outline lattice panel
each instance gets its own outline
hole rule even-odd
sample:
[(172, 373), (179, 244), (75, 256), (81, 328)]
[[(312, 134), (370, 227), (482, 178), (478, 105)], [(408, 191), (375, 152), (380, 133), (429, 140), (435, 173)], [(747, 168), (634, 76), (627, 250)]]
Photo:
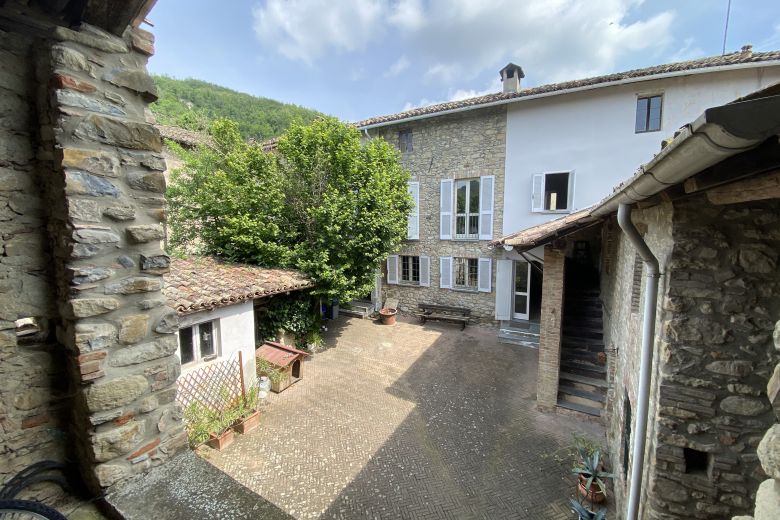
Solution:
[(178, 403), (185, 409), (192, 403), (196, 402), (213, 411), (218, 412), (225, 410), (242, 395), (242, 369), (240, 360), (235, 358), (210, 364), (202, 368), (190, 371), (180, 376), (177, 382), (178, 387), (177, 398)]

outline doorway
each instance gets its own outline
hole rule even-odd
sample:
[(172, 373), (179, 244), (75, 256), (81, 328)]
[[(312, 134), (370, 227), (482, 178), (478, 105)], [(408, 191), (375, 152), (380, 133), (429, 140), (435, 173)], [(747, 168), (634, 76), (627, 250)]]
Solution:
[(514, 269), (513, 278), (514, 282), (513, 291), (513, 319), (520, 320), (529, 320), (529, 296), (531, 269), (530, 263), (524, 260), (518, 260), (514, 262)]
[(292, 375), (293, 378), (298, 379), (300, 378), (300, 365), (301, 361), (296, 359), (293, 363), (291, 371)]

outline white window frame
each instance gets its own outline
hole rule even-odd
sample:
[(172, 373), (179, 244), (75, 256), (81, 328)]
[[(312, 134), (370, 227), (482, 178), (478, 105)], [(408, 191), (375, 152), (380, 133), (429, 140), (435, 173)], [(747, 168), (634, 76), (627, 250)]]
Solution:
[[(554, 171), (546, 171), (533, 176), (531, 195), (531, 206), (532, 212), (552, 214), (569, 214), (573, 212), (575, 181), (575, 170), (556, 170)], [(568, 190), (567, 205), (566, 209), (557, 209), (555, 210), (545, 209), (546, 203), (546, 182), (549, 175), (565, 174), (568, 174)]]
[[(453, 211), (454, 217), (453, 222), (454, 228), (452, 237), (457, 240), (478, 240), (480, 237), (480, 207), (475, 209), (470, 207), (471, 197), (471, 184), (474, 180), (478, 182), (479, 190), (477, 197), (478, 204), (481, 204), (481, 199), (482, 183), (480, 177), (471, 177), (473, 178), (455, 179), (453, 186)], [(466, 201), (465, 213), (459, 213), (457, 205), (458, 199), (457, 195), (458, 191), (458, 187), (463, 185), (466, 187), (466, 192), (465, 203)], [(468, 233), (471, 218), (477, 218), (477, 229), (476, 233)], [(457, 224), (460, 217), (465, 219), (464, 228), (465, 234), (457, 234), (458, 225)]]
[[(177, 352), (183, 367), (190, 367), (202, 363), (211, 361), (221, 356), (220, 325), (218, 318), (213, 320), (207, 320), (181, 327), (177, 333)], [(211, 323), (214, 343), (214, 354), (203, 357), (201, 354), (200, 341), (200, 332), (199, 327), (206, 323)], [(187, 363), (182, 362), (181, 341), (181, 331), (188, 328), (192, 329), (193, 341), (193, 351), (194, 359)]]
[[(652, 92), (648, 93), (636, 94), (635, 105), (635, 126), (634, 130), (635, 134), (642, 134), (660, 132), (663, 128), (664, 102), (664, 96), (662, 92)], [(649, 129), (650, 117), (650, 98), (660, 98), (659, 128), (655, 129)], [(645, 129), (641, 130), (637, 130), (636, 125), (636, 118), (639, 107), (639, 101), (643, 99), (648, 99), (648, 104), (644, 118), (644, 123)]]
[[(479, 258), (465, 257), (452, 257), (452, 273), (451, 280), (453, 289), (472, 291), (478, 291), (479, 287)], [(457, 283), (457, 274), (458, 264), (465, 262), (466, 266), (465, 280), (466, 284), (462, 285)], [(470, 268), (473, 261), (475, 269), (474, 285), (469, 284), (470, 278)]]
[[(416, 255), (399, 255), (399, 264), (398, 268), (399, 274), (399, 284), (408, 285), (412, 285), (419, 286), (422, 275), (421, 274), (421, 267), (420, 257)], [(410, 279), (404, 279), (404, 262), (405, 258), (410, 263), (409, 268)], [(415, 258), (417, 259), (417, 281), (413, 280), (413, 272), (412, 265)]]

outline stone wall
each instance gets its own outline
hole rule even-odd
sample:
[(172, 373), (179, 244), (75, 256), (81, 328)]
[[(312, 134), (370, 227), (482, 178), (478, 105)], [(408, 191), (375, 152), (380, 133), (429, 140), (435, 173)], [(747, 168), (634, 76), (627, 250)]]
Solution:
[[(36, 115), (34, 108), (33, 68), (31, 56), (34, 39), (28, 36), (0, 30), (0, 164), (0, 483), (28, 465), (41, 460), (65, 461), (66, 450), (67, 410), (68, 381), (64, 370), (64, 350), (53, 335), (57, 317), (54, 285), (48, 249), (46, 206), (40, 187), (42, 179), (35, 158)], [(56, 497), (60, 492), (58, 486), (50, 485), (27, 490), (24, 496), (41, 500)], [(17, 338), (15, 321), (32, 318), (28, 323)]]
[[(764, 475), (755, 452), (763, 433), (774, 421), (766, 396), (766, 384), (779, 357), (770, 342), (774, 323), (770, 317), (780, 315), (778, 258), (780, 246), (777, 230), (780, 201), (766, 201), (714, 207), (701, 195), (635, 213), (635, 221), (646, 224), (646, 240), (659, 259), (662, 271), (656, 338), (653, 395), (644, 485), (643, 518), (724, 518), (747, 512)], [(627, 488), (622, 475), (622, 432), (626, 392), (632, 407), (638, 374), (638, 348), (641, 313), (629, 316), (634, 253), (620, 237), (614, 280), (604, 282), (607, 346), (617, 349), (614, 385), (609, 404), (609, 449), (616, 474), (615, 495), (620, 506)]]
[[(3, 474), (15, 472), (28, 462), (44, 458), (61, 458), (66, 445), (92, 491), (98, 492), (164, 461), (186, 445), (180, 414), (175, 405), (175, 380), (181, 369), (175, 350), (178, 318), (162, 297), (162, 276), (170, 262), (161, 249), (165, 163), (158, 131), (144, 119), (147, 104), (157, 98), (154, 86), (144, 67), (153, 50), (153, 36), (137, 28), (117, 37), (85, 23), (76, 28), (56, 27), (43, 16), (31, 23), (18, 23), (20, 34), (0, 33), (2, 73), (2, 122), (0, 126), (0, 217), (3, 221), (0, 266), (2, 360)], [(18, 339), (13, 328), (15, 319), (37, 317), (43, 332)], [(35, 17), (34, 9), (25, 10), (26, 21)]]
[[(472, 308), (472, 316), (478, 321), (494, 324), (495, 306), (495, 257), (486, 240), (440, 240), (440, 180), (472, 178), (489, 175), (495, 176), (494, 193), (493, 238), (502, 236), (506, 123), (506, 108), (502, 106), (393, 125), (369, 131), (372, 137), (382, 137), (398, 147), (398, 130), (412, 130), (414, 151), (401, 154), (403, 165), (412, 172), (412, 180), (420, 183), (420, 209), (419, 240), (407, 240), (397, 254), (430, 256), (431, 262), (430, 287), (394, 285), (383, 284), (383, 298), (398, 298), (402, 313), (416, 310), (418, 303), (434, 303)], [(491, 293), (440, 288), (439, 257), (493, 258)], [(382, 269), (386, 279), (386, 265)]]
[(537, 405), (540, 410), (549, 412), (555, 410), (557, 403), (561, 355), (561, 331), (565, 293), (564, 289), (566, 250), (554, 248), (548, 244), (545, 248), (545, 266), (543, 274), (543, 285), (544, 289), (542, 297), (540, 325), (539, 368), (537, 379)]

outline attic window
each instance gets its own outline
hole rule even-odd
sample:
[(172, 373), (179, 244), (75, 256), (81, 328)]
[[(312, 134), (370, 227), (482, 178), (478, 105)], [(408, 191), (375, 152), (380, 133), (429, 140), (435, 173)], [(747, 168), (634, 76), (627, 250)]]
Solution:
[(400, 130), (399, 133), (399, 148), (402, 153), (411, 152), (413, 151), (412, 130)]
[(635, 127), (635, 133), (640, 133), (658, 131), (661, 129), (662, 106), (662, 95), (654, 95), (656, 96), (641, 97), (637, 98), (637, 103)]
[(708, 453), (690, 448), (684, 448), (685, 472), (687, 474), (707, 474), (709, 463), (709, 457)]

